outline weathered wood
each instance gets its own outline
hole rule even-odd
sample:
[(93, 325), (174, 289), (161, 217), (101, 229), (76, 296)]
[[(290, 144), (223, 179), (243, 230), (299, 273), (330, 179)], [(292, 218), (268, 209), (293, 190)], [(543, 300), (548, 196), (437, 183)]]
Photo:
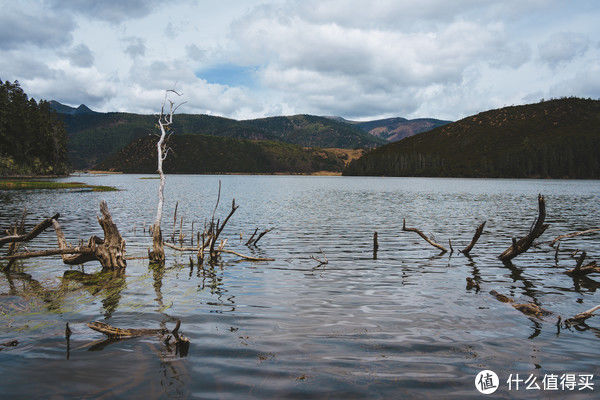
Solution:
[(125, 252), (125, 243), (112, 219), (105, 201), (100, 202), (100, 210), (103, 217), (98, 217), (98, 221), (104, 232), (104, 240), (95, 236), (90, 237), (86, 246), (71, 247), (66, 240), (59, 223), (53, 219), (52, 224), (55, 230), (57, 237), (58, 246), (60, 250), (70, 250), (62, 252), (62, 258), (64, 263), (70, 265), (76, 265), (95, 260), (99, 261), (104, 269), (120, 269), (126, 267)]
[(402, 230), (405, 231), (414, 232), (416, 233), (423, 238), (426, 242), (435, 247), (439, 249), (444, 253), (448, 251), (445, 247), (437, 243), (425, 235), (423, 232), (416, 228), (410, 228), (406, 227), (405, 218), (403, 221), (403, 225)]
[(273, 230), (273, 228), (269, 228), (267, 229), (266, 229), (262, 232), (259, 235), (252, 243), (253, 246), (256, 246), (257, 244), (264, 235)]
[(56, 255), (86, 254), (93, 254), (92, 250), (88, 248), (67, 248), (63, 249), (53, 249), (16, 253), (9, 256), (4, 256), (0, 257), (0, 260), (12, 260), (23, 259)]
[(214, 246), (227, 223), (231, 217), (239, 207), (235, 203), (235, 199), (233, 199), (230, 213), (227, 216), (222, 223), (219, 224), (219, 220), (213, 227), (213, 230), (216, 229), (210, 240), (209, 255), (211, 260), (215, 260), (218, 254), (219, 253), (215, 252)]
[(582, 231), (574, 232), (562, 235), (557, 236), (556, 238), (549, 242), (547, 243), (553, 248), (555, 244), (561, 240), (566, 238), (570, 238), (582, 235), (590, 234), (595, 232), (599, 232), (600, 228), (595, 228), (597, 229), (590, 229)]
[(541, 193), (538, 197), (538, 216), (532, 225), (527, 235), (517, 241), (514, 237), (511, 246), (497, 257), (504, 262), (508, 262), (517, 256), (527, 251), (533, 243), (533, 241), (543, 234), (549, 225), (544, 223), (546, 215), (545, 201)]
[(534, 303), (523, 303), (521, 304), (517, 303), (511, 298), (504, 295), (500, 294), (494, 290), (489, 293), (494, 296), (497, 300), (501, 302), (510, 304), (514, 308), (522, 313), (526, 315), (535, 317), (539, 318), (543, 316), (551, 314), (552, 313), (542, 308)]
[(479, 239), (482, 233), (484, 228), (487, 221), (484, 221), (483, 223), (479, 225), (469, 245), (462, 250), (460, 252), (465, 255), (469, 255), (469, 254)]
[(0, 238), (0, 247), (6, 243), (23, 242), (32, 240), (52, 225), (52, 220), (56, 220), (60, 217), (60, 213), (56, 213), (53, 217), (45, 219), (34, 227), (29, 233), (20, 235), (11, 235)]
[(87, 324), (87, 326), (92, 329), (101, 333), (102, 333), (111, 338), (129, 338), (142, 336), (161, 335), (165, 335), (169, 333), (168, 329), (137, 329), (121, 328), (115, 327), (105, 323), (97, 321), (93, 321)]
[(595, 311), (600, 310), (600, 305), (598, 305), (588, 310), (578, 314), (573, 317), (566, 320), (565, 321), (566, 326), (581, 324), (585, 322), (585, 320), (595, 315)]

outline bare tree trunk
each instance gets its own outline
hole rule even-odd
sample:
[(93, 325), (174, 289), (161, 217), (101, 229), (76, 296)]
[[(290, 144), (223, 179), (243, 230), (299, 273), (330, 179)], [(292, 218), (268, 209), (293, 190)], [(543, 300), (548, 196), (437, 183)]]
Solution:
[[(147, 252), (151, 263), (157, 263), (162, 264), (165, 260), (165, 256), (161, 228), (161, 224), (164, 201), (164, 194), (165, 178), (163, 170), (163, 162), (166, 158), (169, 149), (166, 147), (167, 131), (172, 123), (173, 114), (179, 106), (175, 106), (173, 101), (168, 98), (169, 91), (178, 95), (180, 94), (173, 90), (166, 90), (163, 102), (160, 115), (159, 114), (158, 122), (161, 132), (159, 140), (157, 144), (158, 164), (157, 170), (160, 177), (160, 181), (158, 193), (158, 201), (156, 218), (152, 228), (153, 232), (153, 248)], [(170, 105), (168, 115), (165, 115), (165, 105), (168, 100)]]

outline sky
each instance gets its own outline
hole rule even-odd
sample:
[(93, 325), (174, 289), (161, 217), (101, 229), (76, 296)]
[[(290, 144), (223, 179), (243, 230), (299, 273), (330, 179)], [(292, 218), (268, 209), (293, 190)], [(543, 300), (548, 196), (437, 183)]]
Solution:
[(199, 0), (116, 0), (94, 1), (72, 0), (14, 1), (0, 0), (0, 80), (18, 81), (27, 93), (37, 99), (55, 100), (75, 107), (83, 103), (95, 110), (146, 113), (159, 112), (165, 89), (176, 89), (185, 103), (178, 112), (211, 114), (239, 119), (298, 114), (334, 115), (357, 121), (390, 117), (457, 119), (493, 108), (536, 102), (543, 98), (570, 96), (600, 98), (600, 3), (596, 1), (515, 0), (491, 1), (479, 0)]

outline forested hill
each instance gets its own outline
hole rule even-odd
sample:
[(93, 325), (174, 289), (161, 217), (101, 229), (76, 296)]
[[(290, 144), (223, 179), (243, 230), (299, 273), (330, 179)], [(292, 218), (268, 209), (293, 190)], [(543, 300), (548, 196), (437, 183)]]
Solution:
[[(364, 148), (371, 148), (386, 142), (348, 124), (322, 117), (307, 115), (300, 115), (240, 121), (207, 115), (175, 114), (172, 128), (176, 135), (197, 134), (260, 140), (273, 140), (307, 147)], [(75, 168), (88, 168), (123, 148), (135, 139), (157, 132), (155, 116), (124, 113), (77, 112), (82, 106), (77, 109), (57, 103), (56, 109), (63, 112), (61, 116), (66, 126), (69, 137), (69, 158)]]
[[(164, 172), (171, 173), (201, 174), (206, 173), (274, 173), (278, 172), (289, 173), (310, 173), (320, 171), (330, 171), (341, 172), (348, 156), (339, 151), (305, 148), (292, 144), (270, 141), (261, 141), (203, 135), (171, 135), (167, 146), (171, 148), (164, 163)], [(156, 137), (146, 136), (136, 140), (95, 167), (99, 169), (117, 171), (128, 173), (156, 173), (157, 163)]]
[(66, 154), (66, 135), (64, 127), (50, 106), (48, 102), (42, 100), (38, 103), (32, 98), (28, 98), (16, 80), (13, 84), (8, 81), (4, 82), (0, 81), (0, 176), (17, 175), (58, 175), (67, 173)]
[(533, 178), (600, 178), (600, 100), (573, 98), (563, 98), (528, 105), (507, 107), (480, 113), (461, 120), (402, 140), (376, 149), (349, 164), (343, 174), (348, 175), (490, 177)]

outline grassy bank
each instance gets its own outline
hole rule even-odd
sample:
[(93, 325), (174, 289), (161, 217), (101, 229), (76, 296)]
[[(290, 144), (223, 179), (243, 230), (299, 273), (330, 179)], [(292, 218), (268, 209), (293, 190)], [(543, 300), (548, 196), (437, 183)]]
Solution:
[(2, 179), (0, 182), (0, 190), (9, 190), (54, 189), (89, 189), (92, 191), (104, 192), (105, 191), (114, 191), (119, 190), (110, 186), (90, 185), (79, 182), (63, 182), (45, 181), (23, 180)]

